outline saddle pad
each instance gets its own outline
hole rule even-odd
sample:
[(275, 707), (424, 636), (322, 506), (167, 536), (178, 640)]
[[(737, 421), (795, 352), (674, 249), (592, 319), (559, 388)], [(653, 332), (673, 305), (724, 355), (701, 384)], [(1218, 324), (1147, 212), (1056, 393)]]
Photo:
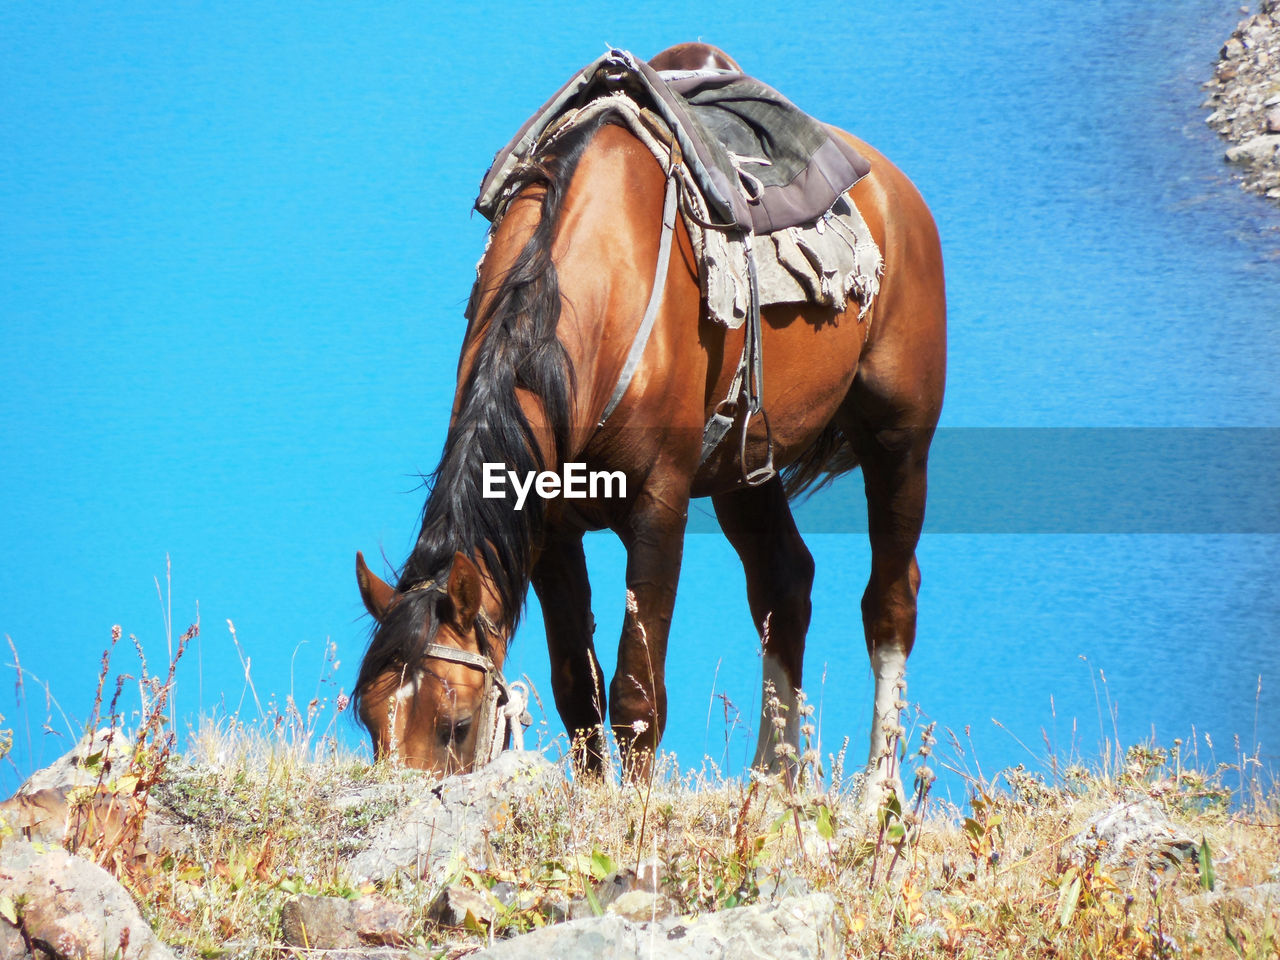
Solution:
[(563, 114), (599, 96), (622, 92), (655, 111), (671, 129), (711, 214), (720, 225), (760, 234), (814, 222), (829, 210), (842, 193), (868, 172), (871, 166), (855, 150), (766, 84), (732, 71), (656, 71), (624, 50), (611, 50), (580, 71), (534, 114), (498, 154), (482, 182), (475, 208), (491, 221), (504, 206), (503, 188), (515, 166), (531, 152), (547, 128)]

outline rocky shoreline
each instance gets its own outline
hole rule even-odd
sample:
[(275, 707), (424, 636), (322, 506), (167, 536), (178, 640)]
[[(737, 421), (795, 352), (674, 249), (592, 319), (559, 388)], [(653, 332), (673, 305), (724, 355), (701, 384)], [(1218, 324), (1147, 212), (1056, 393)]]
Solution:
[(1226, 150), (1225, 159), (1234, 166), (1243, 189), (1280, 202), (1280, 0), (1261, 0), (1259, 12), (1242, 20), (1222, 48), (1213, 79), (1202, 85), (1210, 93), (1202, 106), (1214, 110), (1205, 121), (1233, 145)]

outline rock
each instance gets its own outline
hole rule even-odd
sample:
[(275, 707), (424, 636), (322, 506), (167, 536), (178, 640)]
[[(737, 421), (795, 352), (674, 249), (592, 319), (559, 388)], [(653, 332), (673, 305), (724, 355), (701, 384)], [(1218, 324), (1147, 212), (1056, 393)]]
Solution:
[(757, 872), (759, 896), (761, 901), (778, 901), (783, 899), (804, 896), (812, 892), (811, 888), (805, 880), (787, 871), (780, 873), (766, 873), (763, 868), (758, 868)]
[(1229, 890), (1218, 890), (1180, 898), (1179, 903), (1185, 907), (1210, 907), (1225, 901), (1233, 902), (1244, 909), (1280, 917), (1280, 883), (1273, 882)]
[(1149, 797), (1120, 803), (1090, 818), (1084, 829), (1068, 840), (1059, 851), (1060, 866), (1083, 866), (1087, 860), (1096, 860), (1109, 867), (1128, 868), (1139, 862), (1155, 870), (1196, 861), (1197, 845), (1193, 839), (1171, 824), (1158, 804)]
[(567, 895), (562, 891), (549, 891), (541, 899), (537, 906), (540, 913), (553, 923), (560, 923), (568, 920), (571, 904)]
[(366, 945), (379, 946), (393, 946), (407, 942), (411, 916), (407, 908), (378, 897), (368, 897), (353, 901), (341, 898), (301, 895), (286, 902), (281, 913), (282, 938), (287, 944), (312, 949), (347, 949)]
[(1280, 133), (1280, 106), (1274, 106), (1268, 110), (1265, 116), (1266, 128), (1269, 133)]
[(65, 791), (60, 789), (43, 788), (27, 794), (18, 793), (0, 805), (0, 817), (14, 830), (25, 839), (57, 845), (61, 845), (67, 829), (68, 810)]
[(734, 908), (680, 922), (671, 916), (656, 922), (637, 923), (614, 914), (551, 926), (495, 945), (471, 955), (471, 960), (522, 960), (527, 957), (554, 957), (560, 960), (620, 960), (652, 956), (670, 960), (808, 960), (840, 957), (840, 925), (834, 900), (827, 894), (814, 894), (807, 897), (790, 899), (777, 904)]
[(359, 940), (349, 923), (349, 906), (346, 900), (338, 898), (303, 895), (287, 901), (282, 909), (281, 919), (282, 937), (285, 943), (309, 949), (338, 949), (359, 946)]
[[(52, 764), (32, 774), (19, 788), (14, 796), (29, 796), (41, 790), (59, 790), (65, 792), (76, 787), (106, 786), (117, 776), (125, 772), (123, 768), (132, 752), (132, 739), (123, 729), (102, 728), (90, 737), (87, 733), (77, 745)], [(86, 767), (86, 759), (96, 755), (100, 763), (105, 764), (105, 771), (98, 766)]]
[(358, 880), (381, 880), (405, 870), (416, 878), (441, 881), (455, 861), (477, 864), (485, 860), (486, 834), (502, 830), (520, 803), (561, 781), (559, 770), (538, 752), (506, 751), (490, 764), (474, 773), (447, 778), (432, 789), (428, 789), (412, 804), (386, 818), (373, 832), (364, 849), (347, 859), (347, 872)]
[[(103, 728), (90, 737), (86, 735), (73, 749), (52, 764), (31, 775), (10, 799), (0, 804), (0, 815), (26, 839), (56, 844), (62, 844), (69, 827), (73, 801), (92, 809), (92, 815), (81, 815), (77, 820), (82, 831), (91, 828), (100, 836), (117, 839), (129, 820), (131, 829), (142, 811), (141, 802), (130, 789), (115, 792), (115, 780), (126, 772), (133, 745), (130, 735), (122, 730)], [(139, 838), (146, 849), (156, 853), (163, 851), (187, 852), (197, 845), (194, 832), (176, 815), (152, 795), (148, 800)], [(93, 766), (86, 766), (86, 759), (96, 755), (98, 759)]]
[[(41, 941), (55, 958), (93, 958), (118, 952), (132, 960), (171, 960), (173, 953), (158, 940), (123, 887), (102, 868), (62, 849), (10, 838), (0, 846), (0, 890), (15, 903), (19, 902), (19, 926), (32, 941)], [(24, 951), (11, 952), (18, 931), (6, 919), (0, 919), (0, 946), (5, 948), (4, 956), (22, 957)], [(20, 933), (16, 942), (22, 944)]]
[(1244, 189), (1270, 197), (1280, 172), (1280, 151), (1266, 138), (1280, 135), (1280, 119), (1271, 118), (1270, 108), (1280, 105), (1276, 84), (1276, 67), (1280, 60), (1280, 0), (1264, 0), (1261, 11), (1253, 16), (1245, 16), (1222, 48), (1221, 57), (1215, 67), (1215, 78), (1204, 85), (1214, 93), (1206, 105), (1214, 112), (1209, 124), (1231, 143), (1226, 159), (1237, 165), (1236, 178)]
[(637, 923), (651, 922), (669, 915), (673, 912), (673, 905), (668, 898), (660, 894), (643, 890), (632, 890), (622, 894), (608, 907), (606, 912)]
[(1238, 163), (1260, 164), (1273, 160), (1280, 145), (1280, 134), (1270, 134), (1254, 137), (1226, 151), (1226, 158), (1229, 162)]
[(456, 884), (447, 887), (435, 898), (428, 911), (428, 919), (442, 926), (451, 927), (465, 927), (477, 925), (491, 926), (497, 915), (499, 903), (488, 894)]
[(536, 908), (539, 904), (538, 896), (535, 892), (524, 889), (511, 882), (500, 881), (490, 888), (490, 894), (502, 906), (520, 911)]

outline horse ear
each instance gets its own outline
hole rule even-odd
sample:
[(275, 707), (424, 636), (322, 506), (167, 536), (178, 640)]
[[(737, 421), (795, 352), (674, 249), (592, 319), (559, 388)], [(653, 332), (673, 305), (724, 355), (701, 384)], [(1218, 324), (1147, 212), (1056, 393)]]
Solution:
[(361, 552), (357, 550), (356, 563), (356, 575), (362, 599), (367, 610), (376, 621), (382, 623), (395, 595), (395, 590), (370, 571), (366, 564)]
[(457, 552), (454, 557), (448, 581), (448, 595), (453, 605), (455, 613), (456, 625), (465, 629), (470, 628), (480, 610), (481, 602), (481, 574), (475, 563), (461, 552)]

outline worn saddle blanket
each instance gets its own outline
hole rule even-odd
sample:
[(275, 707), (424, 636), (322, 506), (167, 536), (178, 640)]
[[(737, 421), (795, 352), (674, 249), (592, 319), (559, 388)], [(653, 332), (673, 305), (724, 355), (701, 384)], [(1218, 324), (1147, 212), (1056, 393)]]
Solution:
[(814, 303), (843, 309), (853, 294), (865, 313), (878, 289), (883, 260), (867, 226), (844, 192), (870, 170), (870, 164), (846, 142), (767, 85), (735, 71), (657, 71), (625, 51), (611, 50), (578, 73), (523, 125), (512, 141), (497, 154), (481, 185), (475, 208), (490, 220), (499, 220), (511, 198), (507, 185), (518, 165), (570, 129), (606, 113), (629, 128), (650, 150), (666, 171), (674, 149), (679, 148), (683, 219), (701, 265), (700, 282), (709, 317), (732, 328), (742, 324), (751, 310), (748, 253), (754, 259), (760, 307), (781, 303)]

